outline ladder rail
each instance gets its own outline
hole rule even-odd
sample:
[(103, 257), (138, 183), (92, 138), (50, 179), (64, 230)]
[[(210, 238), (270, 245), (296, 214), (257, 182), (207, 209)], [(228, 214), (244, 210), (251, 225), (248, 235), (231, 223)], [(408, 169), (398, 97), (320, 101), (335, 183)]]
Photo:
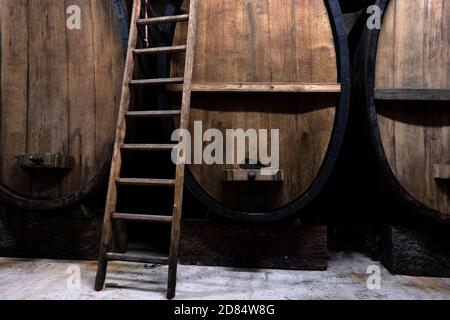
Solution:
[[(169, 270), (168, 279), (167, 298), (170, 299), (174, 298), (176, 289), (176, 280), (179, 250), (179, 246), (181, 230), (181, 222), (184, 186), (185, 162), (177, 163), (176, 170), (176, 177), (173, 213), (173, 220), (171, 234), (171, 240), (169, 258)], [(192, 85), (196, 40), (198, 0), (190, 0), (189, 18), (187, 40), (185, 68), (181, 112), (180, 129), (188, 130), (189, 126)], [(179, 142), (180, 154), (185, 155), (182, 141)], [(182, 139), (182, 134), (180, 138)]]
[(123, 77), (122, 92), (121, 98), (113, 152), (107, 198), (106, 202), (100, 251), (97, 274), (95, 284), (95, 288), (98, 292), (103, 289), (106, 276), (107, 266), (107, 253), (111, 244), (112, 236), (112, 226), (111, 215), (114, 213), (117, 201), (117, 191), (116, 178), (120, 173), (122, 160), (121, 153), (121, 146), (124, 142), (126, 130), (126, 124), (125, 115), (129, 108), (130, 102), (131, 90), (129, 84), (133, 77), (134, 71), (134, 55), (133, 50), (137, 45), (138, 27), (136, 23), (140, 15), (142, 3), (141, 0), (133, 0), (133, 7), (130, 28), (130, 32), (124, 73)]

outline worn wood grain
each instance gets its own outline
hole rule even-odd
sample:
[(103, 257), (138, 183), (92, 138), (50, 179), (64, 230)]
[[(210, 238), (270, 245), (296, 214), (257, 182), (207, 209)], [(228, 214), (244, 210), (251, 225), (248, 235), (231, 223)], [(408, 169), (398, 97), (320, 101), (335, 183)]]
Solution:
[(450, 101), (450, 90), (434, 89), (375, 89), (374, 97), (378, 100), (413, 100), (436, 101)]
[[(239, 163), (232, 165), (191, 165), (190, 170), (203, 189), (218, 202), (236, 210), (252, 212), (273, 210), (286, 205), (298, 198), (310, 187), (320, 169), (329, 145), (334, 124), (339, 85), (337, 80), (336, 51), (329, 17), (324, 1), (298, 0), (240, 0), (234, 1), (213, 0), (199, 2), (197, 41), (193, 78), (193, 96), (191, 110), (191, 132), (194, 121), (202, 121), (204, 130), (216, 128), (223, 132), (227, 129), (280, 129), (280, 143), (281, 169), (286, 173), (283, 183), (260, 188), (230, 185), (222, 181), (222, 170), (239, 170)], [(172, 76), (181, 75), (184, 64), (184, 54), (173, 56)], [(174, 45), (184, 45), (186, 33), (186, 24), (180, 24), (176, 32)], [(180, 106), (179, 94), (172, 93), (173, 107)], [(327, 90), (333, 93), (320, 93)]]
[(450, 86), (450, 6), (447, 0), (392, 0), (388, 5), (379, 40), (376, 65), (376, 87), (379, 91), (374, 97), (390, 100), (400, 98), (404, 101), (377, 101), (376, 104), (383, 146), (391, 168), (406, 191), (423, 204), (445, 215), (450, 215), (450, 201), (448, 183), (435, 180), (435, 164), (445, 164), (450, 162), (450, 111), (448, 97)]
[[(341, 85), (336, 83), (330, 84), (303, 84), (281, 83), (250, 83), (218, 83), (198, 84), (192, 85), (192, 92), (242, 92), (246, 93), (259, 92), (274, 92), (289, 93), (289, 92), (296, 93), (328, 93), (333, 92), (338, 94), (341, 90)], [(182, 91), (182, 85), (171, 85), (166, 88), (170, 91)]]
[(450, 164), (437, 164), (433, 166), (433, 177), (436, 179), (449, 180), (450, 178)]
[[(114, 134), (114, 125), (118, 110), (120, 91), (120, 81), (123, 71), (123, 46), (117, 17), (112, 1), (90, 0), (45, 0), (23, 1), (1, 0), (1, 62), (0, 185), (25, 199), (60, 199), (76, 193), (93, 181), (109, 158)], [(16, 156), (27, 154), (43, 154), (48, 153), (74, 157), (75, 167), (64, 174), (44, 174), (27, 172), (17, 163)], [(81, 9), (81, 30), (69, 30), (66, 25), (67, 14), (66, 10), (69, 5), (78, 5)]]
[[(29, 37), (28, 28), (24, 27), (28, 13), (28, 1), (24, 0), (18, 1), (0, 1), (1, 41), (1, 71), (0, 79), (1, 83), (0, 88), (1, 92), (0, 97), (0, 174), (2, 181), (7, 184), (13, 189), (17, 188), (27, 190), (30, 184), (24, 171), (16, 165), (15, 156), (27, 153), (27, 134), (28, 78), (27, 70), (24, 66), (28, 65), (28, 41)], [(16, 40), (21, 38), (21, 42)]]

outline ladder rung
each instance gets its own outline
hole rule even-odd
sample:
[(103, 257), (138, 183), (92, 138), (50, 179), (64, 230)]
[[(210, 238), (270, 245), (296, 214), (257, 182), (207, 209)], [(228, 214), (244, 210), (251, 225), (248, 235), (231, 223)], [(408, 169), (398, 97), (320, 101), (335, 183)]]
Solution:
[(173, 179), (152, 179), (132, 178), (119, 178), (115, 180), (118, 185), (140, 186), (175, 186), (175, 182), (177, 182)]
[(169, 117), (182, 115), (180, 110), (162, 110), (160, 111), (130, 111), (126, 113), (126, 116), (129, 117), (143, 118), (144, 117)]
[(168, 264), (168, 258), (148, 255), (138, 254), (122, 254), (109, 252), (106, 254), (107, 260), (112, 261), (123, 261), (141, 263), (157, 264), (166, 265)]
[(173, 144), (125, 144), (121, 146), (122, 151), (123, 150), (142, 151), (168, 151), (172, 150), (178, 146), (179, 145)]
[(132, 221), (141, 222), (153, 222), (168, 223), (172, 223), (172, 216), (149, 215), (138, 214), (118, 213), (117, 213), (113, 213), (112, 216), (113, 219), (120, 220)]
[(189, 14), (181, 14), (183, 15), (164, 16), (151, 18), (143, 19), (138, 19), (137, 21), (137, 25), (143, 25), (156, 24), (174, 22), (186, 21), (189, 20)]
[(150, 54), (167, 53), (182, 52), (186, 51), (186, 45), (182, 45), (178, 46), (171, 46), (159, 47), (140, 49), (134, 49), (133, 52), (135, 54)]
[(177, 77), (175, 78), (162, 78), (150, 79), (132, 80), (128, 83), (131, 85), (157, 85), (176, 84), (181, 84), (185, 81), (183, 77)]

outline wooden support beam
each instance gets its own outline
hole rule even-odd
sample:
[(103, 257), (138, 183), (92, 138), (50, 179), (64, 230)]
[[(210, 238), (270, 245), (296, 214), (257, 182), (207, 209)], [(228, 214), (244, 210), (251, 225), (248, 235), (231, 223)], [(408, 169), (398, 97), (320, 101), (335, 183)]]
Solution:
[(411, 100), (434, 101), (446, 101), (450, 100), (450, 90), (438, 89), (375, 89), (374, 98), (377, 100), (404, 100), (408, 101)]
[[(305, 84), (283, 83), (201, 83), (194, 83), (192, 86), (192, 92), (262, 92), (260, 93), (269, 92), (294, 93), (341, 93), (341, 85), (337, 83), (331, 84)], [(166, 90), (174, 92), (182, 92), (182, 85), (169, 85)]]

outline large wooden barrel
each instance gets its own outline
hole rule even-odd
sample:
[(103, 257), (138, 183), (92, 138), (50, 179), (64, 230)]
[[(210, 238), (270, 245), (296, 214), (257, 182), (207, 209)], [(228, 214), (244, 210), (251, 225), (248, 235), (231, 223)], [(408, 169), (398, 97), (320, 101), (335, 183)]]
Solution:
[[(234, 219), (250, 221), (272, 221), (296, 214), (320, 192), (329, 177), (340, 149), (347, 121), (349, 92), (349, 59), (344, 25), (337, 0), (321, 1), (297, 0), (239, 0), (235, 1), (211, 0), (199, 2), (197, 38), (195, 57), (191, 119), (191, 132), (195, 133), (193, 123), (202, 121), (203, 130), (218, 129), (226, 136), (226, 129), (269, 129), (280, 129), (280, 172), (270, 181), (258, 181), (259, 176), (251, 176), (252, 167), (236, 162), (232, 165), (190, 164), (186, 179), (187, 186), (195, 196), (215, 212)], [(178, 76), (183, 73), (184, 61), (182, 56), (173, 56), (171, 63), (171, 76)], [(179, 107), (180, 86), (168, 87), (169, 105), (175, 108)], [(174, 45), (185, 43), (187, 24), (178, 24), (174, 34)], [(181, 10), (188, 7), (185, 0)], [(260, 160), (246, 158), (255, 162)]]
[(61, 208), (76, 203), (88, 195), (106, 177), (111, 151), (121, 91), (124, 55), (124, 43), (120, 23), (126, 23), (123, 14), (122, 2), (117, 0), (75, 0), (71, 1), (51, 0), (1, 0), (0, 5), (1, 63), (0, 142), (0, 197), (2, 201), (26, 209), (47, 210)]
[(358, 90), (361, 104), (367, 107), (370, 127), (370, 132), (381, 167), (391, 190), (415, 211), (443, 221), (450, 221), (450, 201), (449, 190), (450, 166), (450, 1), (407, 0), (383, 0), (377, 2), (383, 13), (381, 29), (365, 30), (359, 49), (355, 69), (357, 73), (356, 82), (363, 85)]

